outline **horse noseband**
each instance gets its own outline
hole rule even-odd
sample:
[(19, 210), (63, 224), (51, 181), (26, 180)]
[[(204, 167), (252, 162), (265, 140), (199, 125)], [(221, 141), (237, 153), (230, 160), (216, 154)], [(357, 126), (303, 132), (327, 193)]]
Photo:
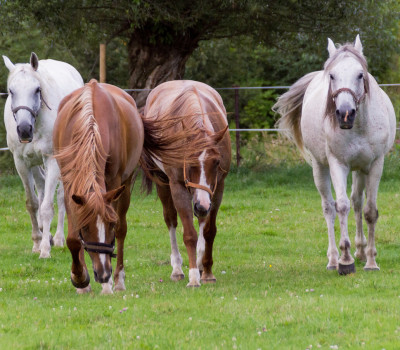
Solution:
[(20, 110), (24, 109), (30, 112), (34, 118), (35, 122), (36, 121), (38, 114), (38, 112), (34, 112), (30, 107), (21, 105), (22, 106), (15, 107), (17, 108), (12, 108), (13, 118), (14, 116), (15, 122), (16, 120), (16, 113)]
[(352, 90), (348, 88), (341, 88), (332, 93), (332, 98), (335, 103), (335, 100), (340, 93), (345, 92), (349, 93), (352, 97), (356, 105), (356, 110), (358, 110), (359, 105), (365, 96), (365, 91), (358, 100), (356, 93)]
[[(11, 108), (15, 122), (16, 120), (16, 114), (19, 110), (24, 109), (30, 112), (34, 118), (36, 123), (36, 120), (39, 113), (39, 109), (37, 112), (34, 112), (31, 108), (27, 106), (22, 105), (14, 108), (12, 106)], [(40, 89), (40, 98), (41, 106), (42, 108), (42, 103), (44, 103), (46, 107), (50, 110), (52, 110), (44, 99)]]
[(111, 258), (116, 258), (117, 254), (114, 253), (115, 243), (115, 237), (113, 240), (111, 244), (96, 242), (85, 242), (82, 237), (81, 232), (79, 232), (79, 236), (81, 243), (83, 247), (87, 252), (91, 252), (110, 255)]

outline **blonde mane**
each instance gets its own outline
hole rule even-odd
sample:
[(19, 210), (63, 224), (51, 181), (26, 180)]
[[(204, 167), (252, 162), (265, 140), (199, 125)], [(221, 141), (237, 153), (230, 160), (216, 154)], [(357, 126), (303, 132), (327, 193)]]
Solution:
[[(104, 174), (107, 155), (103, 147), (100, 131), (93, 112), (92, 89), (92, 85), (89, 83), (83, 88), (81, 93), (75, 101), (66, 118), (69, 119), (74, 118), (72, 130), (72, 139), (70, 145), (58, 151), (55, 157), (59, 162), (61, 175), (65, 190), (66, 198), (70, 206), (75, 206), (77, 213), (77, 223), (80, 229), (86, 225), (99, 214), (105, 222), (116, 222), (117, 218), (115, 211), (110, 204), (105, 203), (102, 194), (105, 193), (105, 181)], [(84, 205), (78, 205), (72, 200), (72, 195), (84, 196), (85, 201)]]

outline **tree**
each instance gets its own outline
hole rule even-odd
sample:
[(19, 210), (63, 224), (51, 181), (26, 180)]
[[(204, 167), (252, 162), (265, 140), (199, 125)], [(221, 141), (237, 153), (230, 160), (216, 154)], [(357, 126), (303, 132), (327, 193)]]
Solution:
[[(395, 0), (376, 1), (364, 0), (327, 0), (322, 7), (320, 2), (312, 0), (288, 0), (284, 1), (268, 0), (200, 0), (196, 1), (182, 0), (71, 0), (67, 1), (57, 0), (38, 1), (34, 0), (0, 0), (0, 17), (5, 24), (2, 29), (17, 30), (21, 18), (31, 21), (32, 25), (38, 24), (49, 35), (64, 40), (70, 46), (86, 44), (87, 48), (94, 51), (100, 41), (110, 42), (113, 38), (120, 38), (126, 44), (129, 64), (129, 87), (134, 88), (152, 88), (166, 80), (183, 78), (187, 60), (202, 40), (233, 37), (240, 35), (249, 35), (271, 46), (294, 39), (303, 33), (311, 35), (325, 35), (336, 32), (339, 25), (341, 31), (354, 32), (374, 28), (383, 29), (391, 37), (383, 42), (394, 42), (396, 38), (392, 32), (396, 19), (393, 15), (393, 7), (398, 6)], [(135, 99), (140, 107), (144, 104), (147, 92), (135, 93)]]

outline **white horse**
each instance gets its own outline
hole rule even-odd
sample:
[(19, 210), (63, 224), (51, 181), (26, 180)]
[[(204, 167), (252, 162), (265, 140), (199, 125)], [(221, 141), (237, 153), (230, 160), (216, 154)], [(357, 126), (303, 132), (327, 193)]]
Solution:
[[(52, 156), (53, 151), (52, 138), (53, 127), (57, 114), (58, 106), (62, 98), (77, 88), (84, 86), (82, 78), (75, 68), (66, 63), (53, 60), (39, 60), (35, 53), (31, 53), (30, 64), (13, 64), (8, 57), (3, 56), (4, 62), (9, 71), (8, 84), (8, 90), (9, 94), (5, 105), (4, 118), (7, 134), (7, 144), (14, 157), (15, 165), (23, 183), (27, 198), (26, 206), (31, 218), (32, 228), (33, 252), (40, 252), (40, 258), (50, 258), (51, 241), (50, 226), (54, 213), (53, 203), (55, 190), (59, 179), (59, 169), (56, 161)], [(58, 188), (58, 223), (54, 241), (55, 246), (63, 246), (65, 240), (64, 235), (64, 220), (65, 212), (63, 188), (61, 184)]]
[[(352, 171), (352, 186), (351, 199), (356, 218), (355, 255), (359, 260), (366, 261), (364, 270), (380, 270), (374, 259), (377, 253), (375, 245), (375, 227), (378, 217), (378, 212), (376, 203), (379, 183), (383, 169), (384, 156), (392, 146), (395, 138), (396, 124), (395, 114), (391, 101), (372, 76), (367, 71), (367, 65), (359, 35), (353, 44), (347, 44), (336, 48), (332, 40), (328, 39), (329, 58), (324, 65), (324, 70), (310, 73), (299, 80), (284, 94), (279, 98), (273, 109), (283, 116), (278, 122), (279, 127), (288, 130), (288, 136), (292, 138), (300, 150), (312, 165), (315, 184), (321, 196), (323, 212), (328, 226), (329, 245), (327, 253), (329, 261), (326, 269), (338, 269), (339, 274), (346, 274), (355, 272), (354, 260), (351, 254), (347, 222), (350, 209), (350, 202), (346, 192), (348, 173)], [(340, 243), (341, 254), (340, 258), (335, 242), (334, 225), (336, 214), (338, 214), (341, 234)], [(368, 229), (368, 242), (364, 235), (362, 225), (362, 213), (365, 188), (366, 204), (364, 208), (364, 216)], [(336, 203), (332, 197), (331, 180), (336, 194)]]

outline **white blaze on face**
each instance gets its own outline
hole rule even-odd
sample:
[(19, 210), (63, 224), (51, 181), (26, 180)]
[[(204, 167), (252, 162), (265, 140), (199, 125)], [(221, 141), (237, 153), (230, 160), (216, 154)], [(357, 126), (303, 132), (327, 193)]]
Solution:
[[(211, 202), (209, 193), (204, 190), (198, 189), (196, 189), (195, 193), (197, 200), (202, 207), (206, 209), (209, 209)], [(199, 184), (208, 188), (210, 188), (210, 186), (207, 182), (204, 169), (204, 163), (206, 156), (206, 151), (203, 151), (199, 157), (200, 169), (200, 179)]]
[[(96, 226), (98, 230), (98, 239), (99, 243), (105, 243), (105, 227), (104, 223), (101, 219), (99, 215), (97, 218)], [(102, 263), (104, 270), (105, 268), (106, 257), (105, 254), (99, 254), (100, 262)]]

